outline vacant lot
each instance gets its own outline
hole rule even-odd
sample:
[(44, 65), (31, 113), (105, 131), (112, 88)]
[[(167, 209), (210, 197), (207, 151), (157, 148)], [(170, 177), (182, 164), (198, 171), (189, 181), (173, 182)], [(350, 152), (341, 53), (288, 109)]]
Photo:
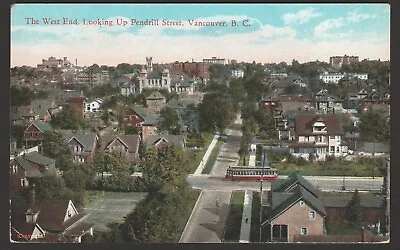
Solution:
[(82, 212), (89, 214), (87, 220), (88, 223), (94, 223), (94, 230), (99, 231), (108, 231), (109, 229), (107, 225), (114, 222), (120, 222), (124, 220), (124, 216), (130, 213), (134, 210), (136, 204), (141, 200), (145, 198), (146, 193), (139, 193), (109, 192), (104, 192), (94, 191), (90, 191), (85, 194), (89, 197), (88, 202), (82, 210)]

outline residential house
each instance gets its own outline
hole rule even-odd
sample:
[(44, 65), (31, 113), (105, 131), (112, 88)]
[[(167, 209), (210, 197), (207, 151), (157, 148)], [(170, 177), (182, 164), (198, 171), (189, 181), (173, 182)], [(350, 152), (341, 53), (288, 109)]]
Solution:
[(66, 130), (59, 130), (60, 133), (64, 139), (72, 154), (74, 163), (86, 163), (91, 164), (94, 156), (98, 141), (98, 137), (95, 133), (91, 132), (78, 131)]
[(363, 143), (359, 143), (358, 147), (359, 155), (370, 156), (375, 156), (390, 155), (390, 144), (386, 143), (378, 142), (361, 142)]
[(268, 192), (266, 201), (264, 204), (267, 211), (267, 219), (262, 223), (262, 227), (269, 229), (268, 233), (265, 237), (266, 241), (275, 242), (293, 242), (297, 235), (323, 235), (325, 232), (325, 223), (326, 211), (322, 203), (319, 198), (319, 191), (300, 175), (296, 174), (292, 174), (285, 180), (279, 180), (272, 182), (271, 190)]
[(182, 74), (172, 74), (170, 80), (170, 91), (180, 93), (184, 93), (193, 94), (196, 83), (195, 81), (190, 79)]
[(51, 116), (55, 114), (57, 111), (57, 107), (54, 100), (46, 99), (43, 99), (39, 100), (32, 100), (31, 104), (30, 105), (39, 116), (39, 118), (38, 119), (45, 122), (49, 122), (51, 120)]
[(94, 113), (101, 112), (102, 110), (102, 106), (104, 102), (104, 100), (100, 98), (97, 98), (91, 101), (87, 101), (85, 104), (85, 113)]
[(10, 122), (13, 124), (19, 124), (21, 125), (29, 123), (35, 120), (39, 120), (39, 114), (34, 111), (33, 107), (26, 106), (22, 106), (20, 107), (10, 107)]
[(127, 156), (129, 160), (134, 160), (138, 159), (138, 154), (140, 142), (140, 136), (138, 135), (115, 135), (107, 134), (109, 135), (105, 135), (101, 136), (100, 141), (100, 149), (103, 154), (105, 154), (117, 152), (121, 153)]
[(123, 76), (122, 76), (118, 78), (117, 82), (117, 86), (121, 87), (120, 88), (121, 94), (122, 95), (126, 97), (130, 95), (132, 95), (138, 92), (136, 85), (136, 84), (131, 81), (131, 77)]
[(183, 149), (186, 147), (186, 140), (184, 136), (182, 135), (152, 135), (154, 136), (149, 136), (144, 142), (147, 147), (155, 147), (158, 149), (160, 149), (167, 146), (171, 146)]
[(321, 89), (315, 96), (315, 108), (319, 111), (323, 113), (335, 113), (335, 111), (339, 111), (342, 112), (343, 108), (343, 102), (345, 102), (341, 99), (328, 94), (327, 90), (325, 89)]
[(82, 236), (89, 234), (93, 235), (93, 224), (85, 223), (86, 215), (79, 212), (71, 200), (54, 200), (48, 201), (36, 200), (34, 186), (29, 191), (29, 200), (21, 199), (11, 199), (11, 220), (10, 237), (12, 241), (17, 242), (44, 243), (81, 243)]
[(342, 130), (341, 125), (337, 117), (332, 114), (326, 114), (324, 115), (298, 115), (295, 119), (295, 139), (289, 144), (290, 152), (293, 155), (297, 157), (301, 157), (307, 160), (310, 160), (310, 155), (314, 156), (313, 160), (321, 161), (325, 160), (327, 155), (336, 156), (346, 156), (348, 147), (342, 144)]
[(30, 152), (14, 158), (10, 162), (10, 182), (11, 192), (18, 192), (24, 187), (28, 187), (30, 184), (30, 182), (34, 182), (35, 178), (40, 178), (46, 175), (58, 175), (59, 173), (58, 169), (55, 166), (55, 160), (42, 155), (37, 152)]
[(156, 114), (152, 112), (148, 109), (138, 105), (134, 105), (127, 110), (126, 110), (123, 117), (123, 121), (124, 129), (128, 127), (141, 127), (142, 131), (141, 132), (142, 140), (145, 141), (148, 136), (157, 134), (157, 130), (156, 125), (158, 123), (159, 115)]
[(25, 129), (23, 137), (23, 145), (27, 148), (35, 146), (40, 145), (44, 139), (46, 133), (47, 133), (53, 130), (49, 123), (44, 122), (40, 121), (34, 121)]
[[(360, 206), (361, 206), (359, 214), (360, 216), (360, 221), (365, 222), (374, 223), (378, 223), (380, 220), (383, 224), (385, 220), (385, 201), (384, 197), (380, 196), (362, 195), (361, 193), (360, 198)], [(352, 197), (345, 194), (343, 195), (337, 194), (334, 196), (326, 196), (320, 198), (323, 205), (327, 213), (326, 219), (329, 221), (343, 221), (347, 220), (346, 212), (349, 203)]]
[(87, 101), (85, 97), (72, 97), (67, 100), (67, 103), (73, 112), (75, 112), (78, 116), (83, 117), (84, 117), (85, 111), (85, 109)]
[(231, 70), (231, 76), (237, 78), (243, 78), (244, 76), (244, 70), (240, 69), (235, 69)]
[(153, 91), (146, 99), (146, 104), (147, 106), (150, 111), (156, 113), (160, 112), (160, 110), (166, 106), (166, 98), (158, 91)]

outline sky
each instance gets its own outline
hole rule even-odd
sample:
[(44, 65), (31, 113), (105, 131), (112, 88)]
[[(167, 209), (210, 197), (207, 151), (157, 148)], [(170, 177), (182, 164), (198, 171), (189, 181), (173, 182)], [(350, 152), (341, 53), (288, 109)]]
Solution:
[[(386, 4), (15, 4), (11, 9), (11, 66), (36, 65), (52, 56), (59, 58), (67, 57), (74, 64), (77, 58), (79, 67), (94, 64), (114, 66), (120, 63), (137, 63), (144, 64), (147, 56), (153, 57), (153, 63), (167, 63), (177, 61), (200, 61), (204, 58), (217, 57), (245, 62), (278, 63), (284, 61), (288, 63), (295, 59), (302, 63), (316, 60), (329, 62), (329, 56), (344, 55), (357, 55), (361, 59), (371, 59), (390, 60), (390, 6)], [(196, 26), (195, 21), (207, 24), (216, 23), (224, 26)], [(147, 20), (158, 20), (158, 25), (141, 25)], [(163, 20), (173, 22), (180, 25), (163, 25)], [(53, 24), (44, 22), (51, 19)], [(232, 20), (236, 21), (236, 26), (232, 25)], [(63, 24), (65, 20), (72, 22)]]

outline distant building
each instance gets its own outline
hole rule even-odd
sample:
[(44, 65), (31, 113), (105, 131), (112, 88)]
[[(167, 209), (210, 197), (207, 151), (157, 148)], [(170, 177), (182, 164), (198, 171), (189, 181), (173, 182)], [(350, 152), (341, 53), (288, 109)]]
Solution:
[(364, 73), (331, 73), (325, 72), (322, 74), (320, 74), (319, 79), (325, 82), (326, 83), (333, 83), (338, 84), (340, 80), (341, 80), (346, 77), (351, 78), (357, 78), (361, 80), (368, 80), (368, 74)]
[(203, 63), (208, 64), (223, 64), (223, 65), (227, 64), (226, 59), (219, 58), (215, 57), (213, 57), (209, 59), (203, 59)]
[(349, 56), (346, 55), (342, 56), (334, 56), (330, 57), (330, 64), (333, 68), (337, 68), (337, 69), (342, 67), (342, 65), (345, 65), (353, 63), (358, 63), (359, 61), (359, 57), (357, 56)]
[(88, 71), (85, 71), (77, 73), (74, 78), (75, 78), (75, 82), (81, 84), (87, 84), (93, 86), (93, 85), (104, 84), (108, 82), (109, 80), (109, 75), (108, 71), (104, 70), (99, 73), (92, 73)]
[(233, 77), (242, 78), (244, 77), (244, 71), (240, 69), (235, 69), (237, 70), (232, 70), (231, 73)]
[(67, 60), (67, 57), (63, 57), (63, 59), (57, 59), (54, 57), (49, 57), (49, 59), (48, 60), (42, 59), (42, 63), (37, 65), (37, 68), (43, 70), (50, 70), (53, 68), (69, 68), (73, 65), (72, 64), (71, 62)]

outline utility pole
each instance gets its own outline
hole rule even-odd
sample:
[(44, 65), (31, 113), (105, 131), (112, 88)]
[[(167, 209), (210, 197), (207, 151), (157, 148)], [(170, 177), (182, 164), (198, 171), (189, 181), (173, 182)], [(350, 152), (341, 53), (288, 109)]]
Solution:
[(259, 217), (260, 221), (259, 236), (259, 240), (261, 244), (262, 241), (262, 204), (263, 186), (263, 174), (265, 166), (265, 161), (266, 163), (267, 157), (266, 152), (264, 147), (263, 146), (262, 162), (262, 166), (260, 182), (260, 213)]

